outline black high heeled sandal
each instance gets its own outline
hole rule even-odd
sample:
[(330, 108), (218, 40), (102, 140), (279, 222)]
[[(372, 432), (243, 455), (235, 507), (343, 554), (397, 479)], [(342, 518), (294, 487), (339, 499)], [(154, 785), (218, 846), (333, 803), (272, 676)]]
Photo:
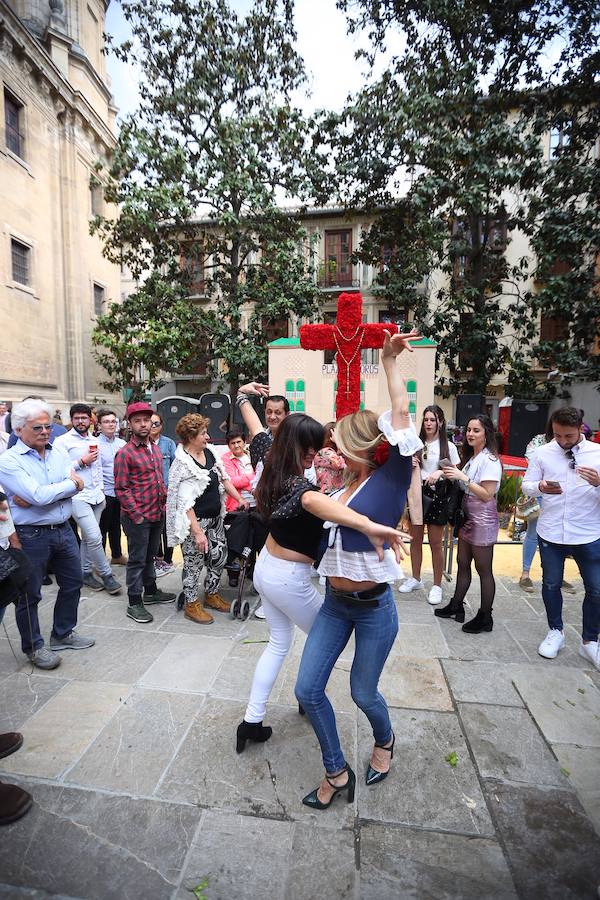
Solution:
[[(367, 769), (365, 783), (369, 786), (383, 781), (389, 773), (389, 769), (385, 772), (381, 772), (375, 769), (369, 764)], [(390, 752), (390, 763), (393, 758), (395, 741), (395, 735), (393, 732), (391, 745), (387, 746), (376, 742), (374, 746), (377, 748), (383, 749), (388, 752)]]
[[(348, 764), (345, 764), (344, 768), (335, 775), (330, 776), (326, 772), (325, 777), (330, 786), (334, 788), (334, 792), (328, 803), (324, 803), (318, 799), (318, 787), (303, 798), (302, 803), (311, 808), (319, 810), (325, 810), (330, 806), (335, 797), (347, 790), (347, 802), (350, 803), (354, 802), (356, 778), (355, 774)], [(334, 785), (332, 779), (337, 778), (345, 772), (348, 772), (348, 779), (346, 783), (340, 786)]]

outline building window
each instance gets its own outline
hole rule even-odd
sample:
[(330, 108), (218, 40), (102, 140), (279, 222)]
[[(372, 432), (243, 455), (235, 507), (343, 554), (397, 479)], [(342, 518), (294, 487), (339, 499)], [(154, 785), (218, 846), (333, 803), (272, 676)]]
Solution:
[(549, 341), (549, 342), (568, 339), (569, 335), (569, 324), (567, 319), (557, 316), (547, 316), (542, 313), (540, 324), (540, 340), (543, 342)]
[(351, 262), (352, 244), (352, 230), (325, 230), (325, 258), (321, 275), (320, 283), (325, 286), (352, 286), (352, 266)]
[(31, 248), (25, 244), (11, 237), (11, 247), (12, 277), (13, 281), (26, 286), (31, 286)]
[(94, 282), (93, 289), (94, 316), (98, 317), (104, 315), (105, 295), (105, 291), (104, 287)]
[(24, 109), (22, 104), (11, 94), (5, 89), (4, 94), (5, 124), (5, 143), (7, 148), (16, 155), (22, 158), (24, 157), (24, 144), (23, 127)]
[(90, 185), (90, 209), (92, 217), (101, 216), (103, 211), (103, 192), (102, 185), (98, 183), (92, 182)]
[(289, 320), (286, 316), (275, 320), (270, 320), (265, 317), (263, 317), (261, 322), (264, 339), (267, 344), (279, 339), (289, 337)]
[(186, 275), (188, 282), (189, 292), (191, 296), (197, 296), (205, 294), (204, 269), (204, 255), (200, 246), (196, 243), (183, 245), (182, 244), (180, 261), (181, 269)]
[(551, 128), (549, 139), (549, 160), (551, 161), (557, 159), (560, 154), (569, 144), (570, 139), (568, 134), (564, 132), (563, 128), (558, 126)]

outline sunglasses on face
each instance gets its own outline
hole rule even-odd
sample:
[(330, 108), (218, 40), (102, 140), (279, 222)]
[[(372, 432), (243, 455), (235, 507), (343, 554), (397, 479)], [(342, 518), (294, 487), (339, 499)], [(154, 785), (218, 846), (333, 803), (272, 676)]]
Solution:
[(161, 422), (159, 421), (152, 421), (151, 423), (151, 427), (156, 428), (161, 426)]
[(39, 425), (34, 425), (30, 426), (31, 429), (34, 433), (49, 432), (51, 431), (51, 425), (41, 425), (37, 424)]

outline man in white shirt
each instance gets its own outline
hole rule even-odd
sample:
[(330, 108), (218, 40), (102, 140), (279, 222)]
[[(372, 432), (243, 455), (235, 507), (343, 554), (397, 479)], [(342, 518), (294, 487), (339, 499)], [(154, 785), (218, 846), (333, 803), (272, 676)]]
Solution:
[[(80, 530), (81, 538), (81, 558), (83, 582), (89, 589), (97, 591), (105, 590), (111, 594), (121, 594), (121, 584), (114, 578), (110, 565), (104, 552), (100, 524), (100, 518), (105, 505), (103, 473), (98, 441), (90, 432), (92, 410), (88, 404), (77, 403), (70, 408), (70, 416), (73, 427), (67, 433), (56, 438), (57, 446), (67, 452), (73, 464), (73, 468), (80, 473), (84, 483), (84, 488), (72, 501), (72, 513)], [(94, 576), (93, 569), (100, 575), (101, 582)]]
[(582, 416), (579, 409), (567, 407), (552, 413), (551, 422), (554, 439), (537, 450), (530, 461), (522, 485), (523, 492), (531, 496), (542, 493), (543, 500), (537, 528), (543, 575), (542, 594), (548, 618), (549, 632), (538, 648), (539, 654), (551, 660), (565, 645), (562, 616), (562, 582), (565, 558), (570, 555), (575, 560), (584, 583), (583, 624), (580, 654), (600, 671), (600, 649), (598, 639), (600, 628), (600, 446), (587, 440), (581, 432)]

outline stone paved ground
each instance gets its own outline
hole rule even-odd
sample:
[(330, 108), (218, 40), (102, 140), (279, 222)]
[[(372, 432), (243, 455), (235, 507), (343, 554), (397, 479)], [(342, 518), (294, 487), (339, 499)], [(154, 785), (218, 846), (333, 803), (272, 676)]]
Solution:
[[(450, 898), (543, 899), (594, 898), (600, 881), (600, 676), (577, 655), (581, 594), (566, 598), (567, 648), (554, 663), (540, 659), (535, 650), (546, 629), (539, 595), (524, 596), (508, 579), (499, 579), (494, 633), (467, 637), (455, 622), (435, 619), (424, 592), (398, 597), (400, 632), (382, 678), (397, 738), (393, 772), (384, 784), (367, 789), (362, 780), (372, 744), (364, 717), (354, 708), (347, 689), (352, 646), (341, 657), (329, 684), (347, 757), (360, 779), (354, 806), (338, 801), (326, 813), (311, 812), (299, 801), (322, 777), (318, 746), (307, 719), (299, 716), (292, 691), (303, 641), (299, 635), (274, 691), (266, 720), (274, 727), (273, 739), (236, 756), (233, 731), (242, 717), (253, 668), (267, 634), (266, 624), (253, 619), (244, 624), (220, 614), (208, 629), (189, 623), (172, 606), (153, 609), (155, 620), (149, 628), (136, 625), (124, 616), (124, 600), (100, 593), (81, 601), (80, 632), (97, 638), (92, 650), (64, 653), (61, 668), (46, 674), (22, 664), (12, 613), (7, 616), (7, 632), (20, 660), (16, 662), (5, 634), (0, 639), (0, 727), (25, 733), (24, 749), (0, 762), (2, 778), (26, 785), (35, 797), (34, 808), (23, 820), (2, 830), (0, 846), (0, 897), (147, 900), (206, 898), (360, 898), (366, 900)], [(53, 590), (49, 588), (41, 609), (44, 632), (48, 634)], [(162, 587), (178, 588), (179, 571), (161, 580)], [(445, 759), (453, 752), (458, 760), (454, 768)]]

